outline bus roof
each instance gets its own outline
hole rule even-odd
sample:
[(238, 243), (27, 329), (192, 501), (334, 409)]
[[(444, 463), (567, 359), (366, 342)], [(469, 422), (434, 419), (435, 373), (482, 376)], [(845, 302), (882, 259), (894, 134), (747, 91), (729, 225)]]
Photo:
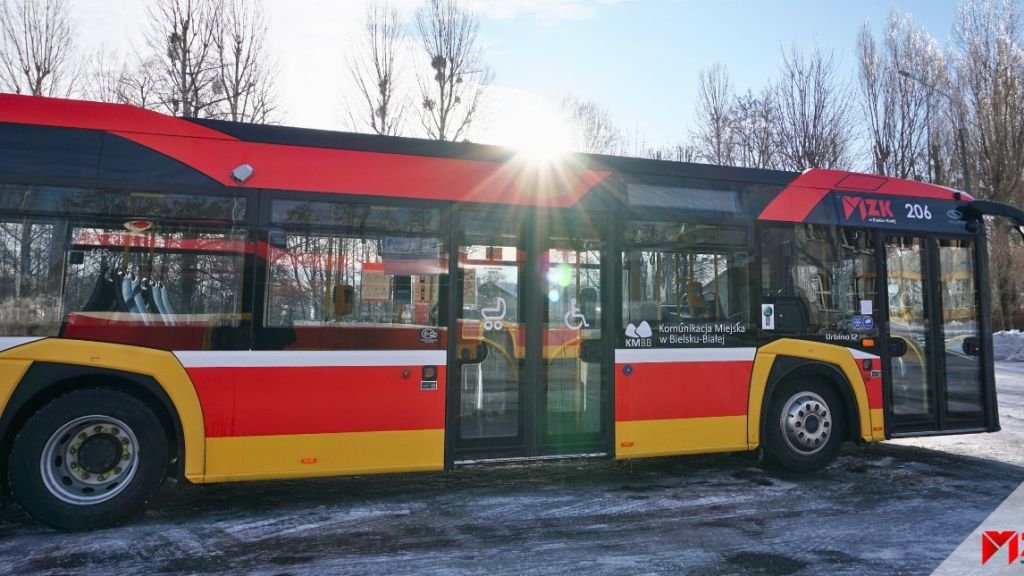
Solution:
[[(200, 119), (183, 119), (128, 105), (0, 94), (0, 176), (22, 179), (45, 175), (52, 181), (62, 179), (117, 183), (159, 182), (222, 189), (272, 189), (497, 204), (571, 207), (607, 183), (621, 191), (621, 182), (641, 182), (660, 187), (626, 194), (625, 202), (655, 202), (648, 207), (657, 208), (670, 197), (696, 189), (733, 191), (753, 189), (762, 197), (747, 214), (764, 220), (801, 221), (833, 220), (834, 213), (847, 211), (834, 196), (840, 192), (882, 197), (895, 196), (954, 202), (970, 202), (971, 196), (943, 187), (919, 182), (840, 171), (814, 169), (803, 173), (572, 153), (550, 163), (532, 161), (514, 149), (461, 142), (447, 142)], [(252, 168), (252, 178), (237, 180), (232, 171), (245, 164)]]

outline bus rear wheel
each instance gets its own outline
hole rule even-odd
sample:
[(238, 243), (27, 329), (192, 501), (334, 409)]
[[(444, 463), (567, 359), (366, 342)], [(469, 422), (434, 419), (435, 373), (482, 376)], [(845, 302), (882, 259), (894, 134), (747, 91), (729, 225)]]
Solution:
[(160, 419), (144, 401), (125, 393), (106, 389), (84, 389), (70, 392), (54, 399), (29, 417), (15, 438), (10, 457), (9, 483), (15, 498), (26, 512), (42, 523), (61, 530), (86, 530), (115, 524), (141, 508), (161, 484), (165, 476), (169, 457), (167, 441)]
[(833, 388), (819, 381), (796, 380), (784, 383), (773, 395), (766, 414), (765, 454), (769, 461), (785, 469), (796, 472), (809, 472), (823, 468), (835, 458), (842, 442), (845, 426), (841, 401)]

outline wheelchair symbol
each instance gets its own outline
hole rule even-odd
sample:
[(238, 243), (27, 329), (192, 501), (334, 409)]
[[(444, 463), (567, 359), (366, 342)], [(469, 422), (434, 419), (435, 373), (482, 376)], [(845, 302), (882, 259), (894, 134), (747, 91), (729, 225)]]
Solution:
[(589, 327), (589, 324), (577, 305), (577, 301), (574, 297), (571, 302), (569, 311), (565, 314), (565, 323), (568, 328), (574, 330), (579, 329), (582, 327)]
[(495, 308), (481, 308), (481, 315), (484, 320), (484, 326), (485, 330), (501, 330), (503, 326), (502, 320), (505, 318), (506, 310), (506, 301), (502, 298), (498, 296)]

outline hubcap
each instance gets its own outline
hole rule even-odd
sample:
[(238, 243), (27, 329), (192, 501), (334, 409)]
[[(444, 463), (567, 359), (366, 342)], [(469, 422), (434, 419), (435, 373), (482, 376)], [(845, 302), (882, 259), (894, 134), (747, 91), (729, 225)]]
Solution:
[(65, 424), (52, 435), (45, 445), (40, 458), (40, 469), (44, 485), (53, 496), (67, 503), (77, 505), (90, 505), (106, 501), (116, 496), (129, 485), (138, 467), (138, 441), (130, 428), (118, 419), (108, 416), (93, 415), (77, 418)]
[(820, 395), (805, 390), (793, 395), (783, 404), (784, 408), (780, 417), (780, 424), (784, 440), (791, 449), (803, 455), (813, 455), (824, 448), (832, 432), (832, 417), (830, 408)]

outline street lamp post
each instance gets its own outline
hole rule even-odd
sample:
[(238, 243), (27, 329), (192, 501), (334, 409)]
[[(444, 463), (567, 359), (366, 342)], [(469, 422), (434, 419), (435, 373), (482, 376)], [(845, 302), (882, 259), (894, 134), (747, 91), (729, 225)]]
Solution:
[(967, 161), (964, 108), (962, 100), (955, 98), (950, 94), (944, 90), (905, 70), (899, 69), (898, 74), (919, 83), (929, 89), (930, 92), (936, 92), (945, 97), (957, 110), (958, 131), (958, 136), (961, 159), (961, 164), (964, 187), (965, 192), (972, 195), (970, 179), (970, 174)]

